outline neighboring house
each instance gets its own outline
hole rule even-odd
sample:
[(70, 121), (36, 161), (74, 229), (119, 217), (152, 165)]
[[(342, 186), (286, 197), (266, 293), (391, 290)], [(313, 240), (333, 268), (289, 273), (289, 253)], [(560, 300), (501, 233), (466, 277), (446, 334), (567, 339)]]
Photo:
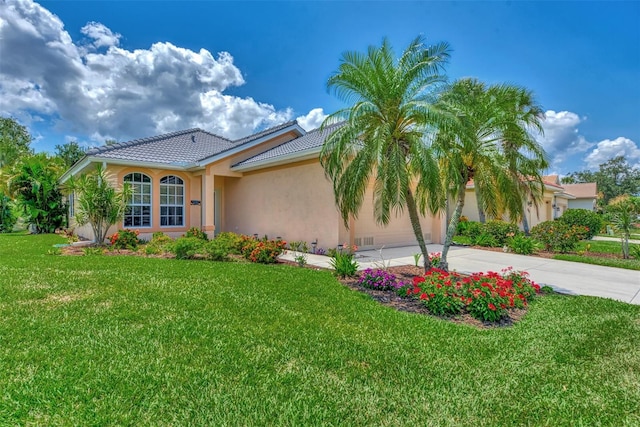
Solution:
[(593, 211), (596, 209), (598, 195), (596, 183), (580, 183), (578, 184), (563, 184), (565, 191), (575, 196), (575, 199), (569, 200), (569, 209), (585, 209)]
[[(532, 200), (527, 201), (527, 205), (525, 209), (529, 226), (531, 228), (542, 222), (555, 219), (562, 215), (566, 210), (570, 208), (570, 204), (576, 197), (568, 192), (564, 186), (560, 184), (557, 174), (556, 175), (543, 176), (544, 190), (543, 196), (537, 207), (533, 204)], [(474, 185), (472, 181), (467, 185), (465, 203), (462, 214), (472, 221), (478, 221), (479, 217)]]
[[(134, 192), (123, 222), (113, 227), (109, 234), (120, 228), (138, 229), (142, 238), (150, 238), (153, 232), (161, 231), (173, 237), (180, 236), (192, 226), (201, 229), (211, 236), (226, 231), (259, 236), (280, 237), (288, 241), (301, 240), (309, 242), (317, 241), (318, 247), (329, 248), (345, 242), (367, 248), (416, 244), (408, 215), (402, 214), (392, 220), (387, 227), (379, 227), (374, 221), (371, 186), (367, 192), (364, 205), (358, 217), (350, 219), (348, 231), (337, 210), (332, 186), (319, 162), (319, 154), (325, 138), (337, 125), (329, 126), (324, 131), (314, 130), (306, 133), (294, 120), (244, 138), (234, 141), (197, 129), (192, 129), (90, 149), (86, 156), (63, 175), (62, 183), (71, 176), (90, 172), (96, 165), (101, 163), (116, 184), (131, 183)], [(444, 224), (441, 217), (422, 217), (423, 231), (428, 242), (442, 242)], [(93, 239), (91, 227), (85, 226), (75, 228), (76, 234)]]

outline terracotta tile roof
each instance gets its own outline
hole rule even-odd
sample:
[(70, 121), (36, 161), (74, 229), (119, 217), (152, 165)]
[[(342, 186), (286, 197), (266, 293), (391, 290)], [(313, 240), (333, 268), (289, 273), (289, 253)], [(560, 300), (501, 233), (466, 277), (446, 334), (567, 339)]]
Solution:
[(578, 184), (562, 184), (566, 192), (573, 195), (577, 198), (597, 198), (597, 183), (580, 183)]

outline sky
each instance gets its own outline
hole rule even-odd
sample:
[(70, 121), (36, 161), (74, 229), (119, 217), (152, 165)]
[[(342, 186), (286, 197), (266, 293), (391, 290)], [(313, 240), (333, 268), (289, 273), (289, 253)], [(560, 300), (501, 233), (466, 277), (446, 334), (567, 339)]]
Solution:
[(86, 147), (102, 145), (107, 138), (122, 141), (196, 127), (233, 139), (295, 118), (308, 131), (320, 125), (325, 116), (345, 106), (326, 88), (327, 79), (338, 67), (345, 51), (363, 51), (387, 37), (398, 54), (417, 36), (422, 35), (428, 43), (448, 42), (453, 50), (446, 71), (450, 80), (473, 76), (488, 84), (514, 83), (532, 90), (545, 111), (544, 136), (536, 136), (550, 155), (551, 168), (546, 172), (564, 174), (577, 170), (592, 169), (617, 155), (625, 155), (632, 165), (640, 166), (640, 2), (542, 2), (474, 2), (256, 1), (252, 2), (184, 1), (62, 1), (0, 0), (0, 116), (15, 118), (31, 131), (34, 150), (53, 152), (55, 145), (74, 140)]

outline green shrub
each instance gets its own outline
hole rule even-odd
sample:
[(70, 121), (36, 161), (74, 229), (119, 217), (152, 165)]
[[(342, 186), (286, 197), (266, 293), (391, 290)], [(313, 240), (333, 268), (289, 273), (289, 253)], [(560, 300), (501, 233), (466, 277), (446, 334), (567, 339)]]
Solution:
[(230, 254), (240, 255), (242, 253), (243, 241), (244, 243), (243, 236), (232, 232), (222, 232), (215, 236), (215, 240), (220, 240), (218, 241), (224, 242), (229, 249)]
[(544, 245), (545, 250), (549, 251), (565, 253), (575, 250), (577, 245), (580, 240), (584, 239), (587, 233), (586, 227), (580, 226), (570, 226), (561, 221), (546, 221), (537, 225), (531, 229), (531, 235), (537, 240)]
[(602, 216), (592, 211), (584, 209), (570, 209), (563, 213), (558, 220), (570, 226), (582, 226), (587, 228), (585, 239), (592, 239), (593, 236), (600, 232), (604, 223)]
[(492, 235), (484, 232), (472, 239), (473, 244), (478, 246), (487, 247), (496, 247), (500, 246), (496, 240)]
[(241, 252), (243, 256), (250, 261), (258, 263), (268, 264), (276, 262), (278, 256), (284, 252), (286, 246), (286, 242), (279, 240), (269, 240), (266, 236), (262, 239), (257, 239), (247, 236), (242, 236), (243, 244)]
[(468, 237), (473, 241), (482, 233), (483, 229), (483, 224), (479, 222), (473, 221), (466, 221), (460, 229), (460, 234), (464, 236)]
[(519, 233), (519, 227), (515, 224), (499, 220), (492, 220), (486, 222), (483, 227), (483, 232), (490, 235), (494, 238), (497, 247), (504, 246), (509, 238)]
[(13, 211), (13, 203), (9, 197), (0, 192), (0, 233), (7, 233), (12, 231), (16, 222), (16, 218)]
[(508, 247), (516, 254), (529, 255), (534, 253), (539, 247), (539, 243), (532, 238), (524, 236), (524, 235), (519, 233), (509, 239), (507, 242)]
[(182, 236), (185, 237), (189, 237), (196, 238), (207, 241), (208, 237), (206, 233), (196, 227), (192, 227), (187, 230), (187, 232)]
[(340, 252), (342, 251), (337, 251), (334, 256), (329, 261), (330, 265), (334, 268), (336, 275), (343, 278), (346, 277), (352, 277), (356, 275), (359, 264), (354, 260), (355, 256), (352, 252), (348, 251)]
[(221, 239), (217, 237), (205, 243), (203, 248), (204, 254), (208, 259), (215, 261), (225, 261), (229, 259), (229, 254), (233, 252), (232, 244), (231, 240), (225, 238)]
[(631, 245), (629, 249), (630, 253), (630, 256), (633, 258), (640, 260), (640, 245)]
[(203, 250), (204, 240), (199, 238), (193, 237), (182, 237), (177, 239), (170, 244), (168, 248), (175, 256), (178, 259), (192, 259)]
[(112, 235), (110, 239), (111, 244), (114, 249), (126, 249), (134, 251), (138, 249), (139, 241), (138, 237), (139, 231), (137, 230), (133, 231), (129, 229), (122, 229)]
[(174, 241), (170, 237), (161, 232), (154, 232), (151, 241), (145, 246), (144, 250), (147, 255), (154, 255), (162, 253), (168, 250), (168, 246)]
[(458, 222), (456, 231), (456, 235), (464, 235), (465, 232), (469, 221), (467, 217), (463, 215), (461, 215)]

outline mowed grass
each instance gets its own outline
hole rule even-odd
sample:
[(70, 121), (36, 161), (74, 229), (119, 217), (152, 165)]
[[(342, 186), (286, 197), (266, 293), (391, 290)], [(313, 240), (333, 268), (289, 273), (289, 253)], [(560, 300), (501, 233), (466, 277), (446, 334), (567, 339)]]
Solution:
[[(585, 240), (578, 243), (577, 251), (585, 252), (583, 255), (571, 254), (558, 254), (554, 255), (554, 259), (599, 265), (634, 270), (640, 270), (640, 259), (635, 258), (623, 259), (622, 256), (621, 242), (617, 241), (607, 241)], [(592, 255), (592, 253), (609, 254), (618, 255), (614, 258)]]
[(341, 425), (499, 426), (508, 425), (590, 426), (595, 425), (627, 426), (640, 425), (640, 307), (593, 297), (548, 296), (534, 301), (527, 316), (513, 327), (485, 330), (420, 315), (397, 312), (339, 284), (329, 273), (291, 267), (110, 256), (69, 257), (45, 255), (52, 244), (63, 241), (55, 236), (0, 235), (0, 425), (291, 425)]

